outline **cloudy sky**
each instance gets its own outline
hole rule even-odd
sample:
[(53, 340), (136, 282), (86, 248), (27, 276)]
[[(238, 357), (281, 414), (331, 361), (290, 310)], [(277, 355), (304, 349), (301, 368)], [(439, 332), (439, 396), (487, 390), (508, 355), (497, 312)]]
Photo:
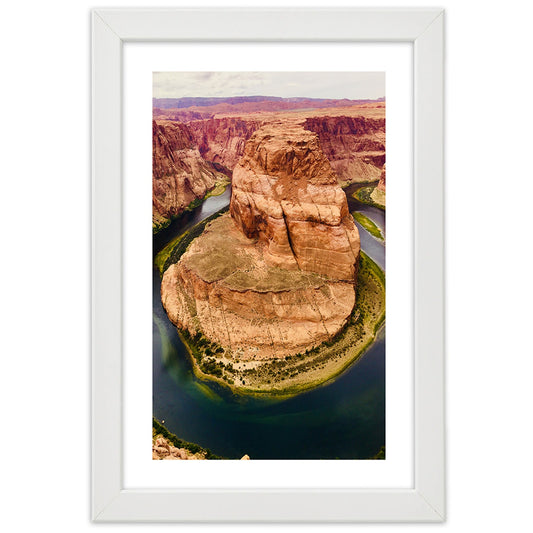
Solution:
[(153, 72), (153, 97), (158, 98), (241, 96), (261, 95), (266, 96), (324, 98), (339, 99), (343, 98), (354, 99), (373, 99), (385, 96), (385, 74), (381, 72)]

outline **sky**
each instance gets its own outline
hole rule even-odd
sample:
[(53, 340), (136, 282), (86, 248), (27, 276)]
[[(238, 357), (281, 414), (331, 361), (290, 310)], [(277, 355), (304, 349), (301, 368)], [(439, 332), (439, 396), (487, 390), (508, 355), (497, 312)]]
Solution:
[(385, 72), (380, 72), (153, 72), (153, 97), (158, 98), (247, 96), (252, 95), (341, 99), (374, 99), (385, 96)]

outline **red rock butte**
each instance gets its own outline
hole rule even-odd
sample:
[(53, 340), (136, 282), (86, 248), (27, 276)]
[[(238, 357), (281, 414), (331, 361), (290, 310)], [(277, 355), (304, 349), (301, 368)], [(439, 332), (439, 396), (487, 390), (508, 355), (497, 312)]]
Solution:
[(266, 245), (265, 258), (270, 265), (292, 270), (296, 269), (326, 275), (335, 279), (351, 281), (355, 279), (356, 262), (360, 248), (359, 235), (349, 211), (345, 194), (339, 186), (334, 171), (320, 148), (317, 134), (296, 125), (271, 124), (262, 128), (252, 135), (246, 146), (244, 155), (233, 171), (233, 190), (229, 213), (248, 238), (256, 237)]
[(198, 332), (229, 350), (236, 359), (269, 359), (301, 352), (335, 336), (344, 326), (353, 310), (360, 248), (359, 233), (349, 212), (345, 194), (339, 186), (336, 174), (321, 149), (318, 134), (305, 129), (302, 124), (270, 123), (255, 131), (245, 144), (244, 153), (233, 170), (233, 184), (230, 212), (209, 223), (202, 235), (193, 241), (179, 262), (169, 267), (163, 276), (161, 288), (162, 302), (172, 322), (194, 335)]

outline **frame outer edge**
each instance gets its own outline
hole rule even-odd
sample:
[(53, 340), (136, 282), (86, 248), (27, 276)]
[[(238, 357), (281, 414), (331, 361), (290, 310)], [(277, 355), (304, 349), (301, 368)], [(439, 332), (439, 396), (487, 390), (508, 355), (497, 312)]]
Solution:
[[(443, 287), (443, 111), (443, 11), (439, 9), (328, 9), (321, 10), (275, 9), (200, 9), (98, 9), (92, 11), (92, 299), (92, 520), (100, 522), (258, 522), (310, 522), (284, 510), (274, 518), (267, 515), (253, 519), (247, 506), (234, 516), (216, 504), (219, 514), (200, 517), (185, 505), (196, 497), (216, 501), (239, 497), (254, 502), (253, 492), (205, 490), (197, 494), (178, 491), (122, 490), (122, 160), (122, 41), (250, 40), (255, 41), (414, 41), (415, 111), (415, 272), (423, 273), (415, 284), (415, 490), (351, 491), (333, 493), (347, 502), (352, 511), (339, 510), (337, 502), (331, 509), (310, 512), (316, 522), (439, 522), (444, 516)], [(315, 19), (311, 29), (319, 27), (316, 19), (328, 13), (338, 17), (344, 14), (356, 24), (351, 27), (351, 38), (337, 32), (335, 39), (325, 30), (317, 37), (301, 37), (298, 32), (291, 39), (269, 31), (267, 37), (256, 32), (240, 38), (212, 30), (212, 26), (193, 29), (188, 25), (169, 28), (167, 15), (181, 16), (215, 14), (218, 28), (222, 14), (242, 14), (262, 17), (275, 13)], [(314, 491), (259, 491), (258, 498), (266, 497), (274, 502), (289, 496), (309, 497)], [(383, 22), (379, 30), (362, 28), (361, 20), (375, 21), (374, 16)], [(406, 29), (398, 29), (398, 17), (410, 21)], [(423, 432), (428, 423), (435, 427), (435, 431)], [(163, 31), (152, 23), (156, 20), (163, 24)], [(428, 400), (423, 406), (416, 400), (421, 397)], [(429, 221), (423, 228), (417, 224), (420, 220)]]
[(445, 516), (444, 384), (444, 224), (443, 139), (444, 116), (443, 109), (444, 85), (444, 11), (440, 15), (414, 43), (415, 63), (415, 297), (415, 485), (420, 494), (443, 520)]
[[(109, 522), (123, 522), (126, 515), (128, 522), (233, 523), (300, 523), (409, 522), (438, 522), (442, 519), (418, 492), (410, 489), (400, 491), (388, 490), (351, 491), (347, 490), (294, 490), (201, 490), (188, 492), (184, 490), (174, 491), (150, 491), (146, 492), (133, 490), (123, 491), (103, 513), (98, 521)], [(203, 511), (195, 509), (200, 498)]]
[[(435, 8), (330, 8), (326, 7), (318, 8), (279, 7), (271, 8), (234, 8), (192, 8), (174, 9), (170, 8), (150, 9), (102, 9), (98, 10), (104, 21), (124, 40), (135, 41), (253, 41), (257, 42), (288, 41), (320, 42), (329, 41), (411, 41), (423, 31), (440, 12)], [(238, 36), (235, 29), (236, 17), (238, 17)]]
[(121, 248), (122, 227), (121, 152), (121, 59), (122, 41), (102, 20), (97, 11), (92, 11), (91, 17), (92, 29), (92, 193), (92, 369), (91, 376), (92, 402), (92, 487), (91, 514), (94, 521), (105, 507), (120, 494), (122, 454), (122, 396), (121, 392), (122, 376), (122, 271)]

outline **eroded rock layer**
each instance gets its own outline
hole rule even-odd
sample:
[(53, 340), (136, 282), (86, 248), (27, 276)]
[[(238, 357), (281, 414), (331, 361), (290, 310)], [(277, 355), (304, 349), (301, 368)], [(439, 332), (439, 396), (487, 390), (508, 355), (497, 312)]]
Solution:
[(382, 171), (379, 182), (377, 186), (377, 187), (380, 191), (385, 192), (386, 188), (386, 165), (384, 165)]
[(195, 335), (199, 331), (209, 339), (230, 350), (234, 357), (244, 360), (272, 358), (300, 352), (333, 337), (346, 324), (355, 304), (355, 284), (360, 247), (359, 235), (348, 209), (346, 198), (328, 161), (320, 149), (317, 135), (296, 125), (274, 124), (261, 128), (251, 136), (246, 145), (243, 156), (234, 169), (233, 188), (230, 212), (210, 223), (201, 236), (194, 240), (179, 262), (169, 267), (163, 275), (161, 289), (162, 301), (171, 322)]
[(335, 117), (324, 116), (326, 117), (311, 117), (306, 119), (304, 127), (318, 134), (323, 151), (341, 180), (346, 183), (378, 180), (385, 162), (385, 118), (375, 119), (358, 116), (352, 117), (347, 116)]
[[(282, 121), (299, 125), (318, 134), (323, 152), (343, 185), (351, 183), (379, 180), (385, 160), (385, 117), (370, 118), (358, 115), (354, 116), (341, 115), (333, 116), (318, 114), (331, 111), (313, 110), (311, 116), (304, 112), (299, 112), (283, 115)], [(202, 156), (206, 160), (220, 163), (232, 170), (244, 153), (245, 143), (255, 131), (263, 126), (280, 120), (280, 116), (274, 114), (252, 115), (232, 116), (202, 120), (193, 120), (187, 125)], [(362, 113), (366, 110), (352, 110), (352, 113)]]
[(153, 224), (155, 228), (165, 225), (171, 218), (180, 214), (194, 201), (205, 196), (208, 191), (214, 187), (217, 181), (226, 178), (223, 174), (217, 170), (213, 164), (205, 160), (200, 154), (191, 131), (185, 124), (174, 122), (159, 122), (153, 121)]
[(270, 265), (288, 269), (295, 269), (327, 275), (335, 279), (355, 280), (355, 265), (360, 246), (359, 236), (349, 211), (345, 194), (338, 185), (337, 177), (319, 146), (318, 136), (298, 125), (287, 126), (274, 124), (263, 127), (250, 138), (243, 157), (233, 171), (233, 190), (229, 212), (247, 237), (257, 237), (266, 244), (265, 257)]
[(370, 195), (371, 200), (376, 204), (381, 207), (385, 208), (386, 202), (386, 165), (384, 165), (378, 184), (373, 190)]
[(270, 267), (264, 259), (264, 247), (255, 240), (246, 238), (227, 214), (210, 224), (199, 238), (195, 240), (179, 262), (165, 271), (161, 287), (162, 302), (171, 321), (193, 334), (201, 332), (209, 339), (232, 351), (236, 358), (245, 360), (278, 357), (291, 353), (297, 353), (332, 337), (343, 327), (354, 306), (355, 295), (353, 282), (335, 282), (327, 277), (300, 271), (293, 271)]
[(222, 164), (229, 169), (233, 169), (243, 154), (246, 142), (254, 132), (262, 125), (262, 121), (250, 119), (246, 120), (236, 117), (227, 117), (229, 118), (214, 119), (190, 122), (188, 126), (198, 146), (200, 153), (204, 159)]

